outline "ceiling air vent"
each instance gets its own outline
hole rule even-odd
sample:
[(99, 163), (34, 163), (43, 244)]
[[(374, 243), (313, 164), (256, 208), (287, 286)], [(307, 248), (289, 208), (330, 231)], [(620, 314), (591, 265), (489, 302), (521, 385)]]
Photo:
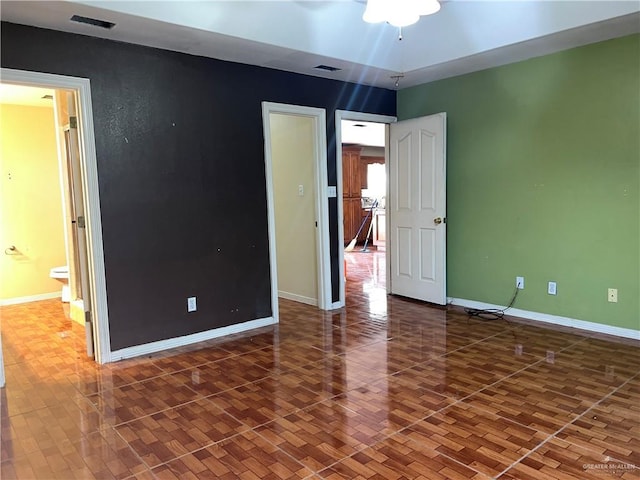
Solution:
[(323, 70), (331, 72), (340, 71), (341, 69), (341, 68), (325, 65), (322, 64), (315, 67), (313, 68), (316, 69)]
[(82, 23), (106, 29), (112, 29), (116, 24), (111, 22), (77, 15), (74, 15), (69, 19), (74, 22)]

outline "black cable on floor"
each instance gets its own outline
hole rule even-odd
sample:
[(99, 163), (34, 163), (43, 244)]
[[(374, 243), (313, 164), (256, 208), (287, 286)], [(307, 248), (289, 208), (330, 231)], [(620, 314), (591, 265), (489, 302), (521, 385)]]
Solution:
[(496, 320), (504, 318), (505, 312), (513, 306), (517, 297), (519, 289), (519, 285), (517, 285), (514, 293), (507, 307), (500, 309), (483, 309), (465, 308), (464, 311), (471, 317), (476, 317), (485, 320)]

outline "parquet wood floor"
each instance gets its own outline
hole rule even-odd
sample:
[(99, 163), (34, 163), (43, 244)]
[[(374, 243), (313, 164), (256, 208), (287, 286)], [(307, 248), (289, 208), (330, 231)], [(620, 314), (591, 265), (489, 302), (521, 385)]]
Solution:
[(84, 330), (67, 318), (60, 301), (44, 301), (0, 308), (7, 386), (0, 391), (1, 479), (195, 479), (358, 479), (367, 480), (390, 479), (631, 479), (640, 477), (640, 342), (514, 319), (491, 321), (470, 319), (458, 308), (438, 308), (385, 294), (384, 254), (354, 252), (347, 255), (347, 307), (330, 313), (290, 301), (280, 300), (281, 324), (102, 367), (84, 357)]

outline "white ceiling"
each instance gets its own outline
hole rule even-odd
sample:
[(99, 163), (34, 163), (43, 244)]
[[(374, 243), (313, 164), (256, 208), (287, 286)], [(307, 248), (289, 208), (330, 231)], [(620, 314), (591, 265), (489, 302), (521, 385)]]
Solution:
[(54, 90), (42, 88), (30, 87), (6, 84), (0, 84), (0, 104), (10, 104), (53, 108), (53, 98), (43, 98), (46, 96), (53, 96)]
[(341, 120), (341, 140), (343, 144), (353, 144), (380, 147), (384, 147), (386, 138), (385, 129), (385, 124), (359, 121)]
[[(47, 1), (1, 1), (1, 20), (111, 39), (226, 60), (312, 75), (396, 89), (392, 76), (402, 74), (400, 88), (513, 62), (615, 37), (640, 32), (640, 0), (500, 0), (451, 0), (443, 2), (440, 12), (404, 29), (402, 42), (398, 40), (398, 29), (386, 24), (367, 24), (361, 19), (365, 6), (363, 0), (279, 0), (179, 1), (175, 0)], [(111, 31), (68, 21), (75, 14), (117, 23)], [(333, 73), (313, 69), (320, 63), (343, 69)]]

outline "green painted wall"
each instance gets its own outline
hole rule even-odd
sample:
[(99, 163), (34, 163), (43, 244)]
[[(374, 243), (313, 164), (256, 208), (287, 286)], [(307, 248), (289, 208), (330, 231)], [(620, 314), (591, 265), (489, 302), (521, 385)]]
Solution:
[[(448, 114), (447, 151), (448, 296), (503, 305), (510, 300), (517, 275), (525, 276), (525, 288), (518, 296), (515, 308), (640, 330), (640, 35), (633, 35), (402, 90), (398, 94), (398, 118), (402, 120), (444, 111)], [(619, 288), (618, 304), (607, 302), (607, 287)], [(557, 296), (547, 295), (547, 281), (557, 281)]]

